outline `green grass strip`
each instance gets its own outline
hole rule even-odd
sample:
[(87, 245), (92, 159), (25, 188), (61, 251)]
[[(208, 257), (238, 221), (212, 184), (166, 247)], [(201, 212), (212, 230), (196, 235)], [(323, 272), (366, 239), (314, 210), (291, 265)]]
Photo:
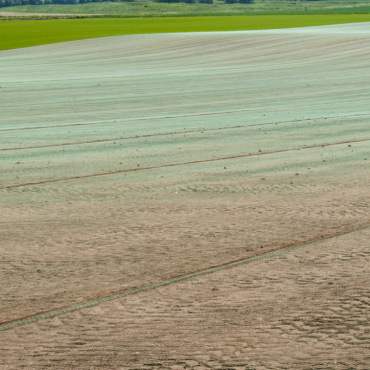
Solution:
[(199, 271), (183, 275), (166, 280), (132, 289), (129, 291), (119, 292), (92, 299), (59, 309), (17, 320), (0, 325), (0, 331), (6, 330), (41, 320), (50, 318), (85, 308), (95, 306), (99, 304), (142, 292), (150, 290), (184, 280), (201, 275), (207, 274), (253, 262), (270, 257), (272, 257), (306, 246), (322, 242), (368, 229), (370, 228), (369, 223), (361, 225), (358, 228), (337, 233), (319, 238), (315, 238), (308, 241), (288, 246), (253, 257), (229, 263)]
[(68, 19), (13, 21), (0, 21), (0, 50), (19, 48), (54, 43), (93, 38), (121, 35), (161, 33), (186, 32), (256, 30), (302, 27), (362, 22), (370, 22), (370, 14), (321, 14), (317, 15), (275, 15), (231, 16), (185, 17), (149, 18), (102, 18)]

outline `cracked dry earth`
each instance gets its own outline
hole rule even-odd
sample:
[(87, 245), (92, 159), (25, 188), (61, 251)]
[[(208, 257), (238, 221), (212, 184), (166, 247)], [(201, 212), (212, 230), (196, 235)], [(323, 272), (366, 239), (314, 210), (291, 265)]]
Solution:
[(318, 369), (368, 369), (370, 361), (370, 251), (369, 246), (370, 228), (285, 252), (278, 255), (195, 278), (74, 312), (2, 332), (2, 355), (0, 359), (0, 368), (9, 370), (18, 369), (170, 369), (174, 370), (193, 369)]

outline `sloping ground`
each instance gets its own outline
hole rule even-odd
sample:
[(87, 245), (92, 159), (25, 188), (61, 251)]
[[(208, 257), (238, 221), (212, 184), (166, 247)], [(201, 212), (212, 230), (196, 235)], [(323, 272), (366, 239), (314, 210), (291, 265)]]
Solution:
[[(175, 16), (134, 18), (91, 18), (77, 19), (73, 16), (69, 19), (46, 19), (42, 22), (30, 18), (27, 23), (22, 20), (7, 21), (3, 18), (0, 24), (0, 51), (5, 50), (78, 40), (113, 36), (147, 34), (231, 31), (259, 30), (331, 25), (364, 22), (370, 22), (370, 11), (362, 8), (357, 8), (357, 12), (362, 9), (362, 14), (324, 14), (264, 15), (194, 16), (179, 17)], [(136, 7), (137, 3), (123, 2), (105, 2), (103, 6), (112, 4)], [(173, 5), (183, 7), (184, 3), (167, 4), (153, 3), (165, 7)], [(92, 3), (87, 5), (96, 6), (100, 4)], [(208, 7), (208, 4), (200, 4), (204, 7)], [(188, 6), (194, 7), (189, 3)], [(57, 5), (63, 7), (65, 5)]]
[[(370, 24), (360, 24), (271, 31), (146, 35), (105, 38), (0, 52), (0, 202), (1, 298), (0, 321), (4, 322), (50, 310), (122, 289), (122, 285), (139, 285), (266, 252), (277, 247), (354, 229), (369, 223), (370, 85)], [(63, 335), (46, 330), (50, 321), (8, 331), (9, 349), (2, 361), (15, 368), (28, 365), (29, 353), (26, 349), (17, 359), (10, 352), (35, 336), (63, 341)], [(220, 347), (226, 344), (204, 328), (213, 324), (207, 320), (199, 338), (192, 332), (176, 333), (176, 321), (169, 321), (163, 341), (176, 336), (180, 350), (185, 342), (193, 359), (191, 341), (208, 357), (206, 341)], [(99, 366), (131, 365), (136, 360), (122, 349), (126, 331), (121, 342), (103, 342)], [(50, 344), (52, 351), (61, 353), (58, 366), (72, 369), (75, 355), (79, 368), (91, 368), (95, 362), (83, 348), (67, 354), (65, 349), (73, 344), (67, 339), (67, 344)], [(130, 319), (144, 333), (137, 315), (124, 306), (142, 300), (147, 310), (159, 296), (157, 291), (123, 301), (122, 312), (130, 312)], [(261, 366), (276, 368), (267, 361), (265, 353), (259, 346), (253, 353), (235, 349), (233, 360), (256, 366), (252, 359), (262, 358)], [(243, 330), (224, 319), (220, 333), (231, 330), (244, 349)], [(317, 310), (325, 306), (327, 297), (312, 284), (311, 296), (318, 298)], [(271, 343), (272, 323), (261, 336), (256, 334), (256, 343)], [(344, 351), (345, 364), (362, 364), (367, 359), (357, 351), (352, 362)], [(270, 360), (283, 368), (294, 357), (280, 358), (274, 351)], [(291, 267), (275, 265), (268, 270), (271, 276), (287, 273)], [(106, 314), (101, 305), (91, 311), (101, 312), (102, 327), (117, 314)], [(162, 352), (152, 352), (155, 359), (176, 358), (164, 346)], [(288, 329), (282, 351), (294, 342), (295, 329)], [(262, 305), (258, 304), (240, 316), (251, 321)], [(266, 294), (273, 289), (266, 284), (259, 294), (261, 301), (278, 298)], [(357, 278), (341, 275), (339, 287), (354, 284)], [(39, 359), (31, 360), (32, 368), (56, 367)], [(173, 288), (185, 297), (190, 294), (187, 283)], [(303, 262), (290, 281), (294, 284), (302, 268), (314, 268)], [(141, 337), (136, 336), (131, 345), (145, 348)], [(139, 350), (138, 364), (143, 364), (149, 355)], [(98, 328), (98, 322), (82, 321), (82, 325)], [(337, 268), (336, 255), (325, 266)], [(357, 243), (340, 245), (356, 252)], [(261, 279), (266, 277), (265, 270), (255, 266)], [(367, 303), (368, 293), (364, 287), (360, 294)], [(367, 257), (361, 246), (358, 252), (359, 259)], [(350, 309), (344, 320), (352, 326)], [(225, 304), (230, 298), (214, 293)], [(315, 364), (303, 353), (304, 364)], [(292, 305), (298, 316), (304, 307)], [(247, 287), (240, 287), (242, 294), (252, 294)], [(13, 333), (29, 333), (14, 340)], [(366, 245), (368, 233), (363, 232), (362, 244)], [(123, 328), (118, 325), (115, 329), (120, 337)], [(198, 320), (206, 320), (206, 309)], [(358, 324), (366, 335), (368, 327)], [(164, 335), (157, 324), (159, 339)], [(111, 302), (106, 308), (121, 304)], [(192, 320), (189, 311), (185, 320)], [(332, 331), (335, 341), (339, 334)], [(67, 317), (81, 317), (76, 313)]]
[(171, 369), (175, 370), (192, 369), (308, 369), (312, 370), (333, 369), (366, 369), (370, 360), (370, 316), (369, 243), (370, 229), (312, 245), (253, 263), (199, 277), (183, 282), (65, 315), (3, 332), (3, 352), (0, 363), (8, 365), (7, 369), (18, 369), (26, 363), (26, 368), (59, 369)]

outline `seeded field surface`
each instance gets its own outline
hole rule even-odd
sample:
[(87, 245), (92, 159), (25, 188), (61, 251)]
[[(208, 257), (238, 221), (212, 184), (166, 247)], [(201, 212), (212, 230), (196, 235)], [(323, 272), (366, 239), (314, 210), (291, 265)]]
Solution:
[(266, 369), (304, 368), (363, 369), (368, 362), (369, 331), (368, 250), (370, 159), (370, 67), (370, 23), (259, 31), (128, 35), (0, 51), (0, 250), (1, 324), (127, 289), (127, 285), (135, 287), (262, 254), (277, 248), (309, 241), (317, 242), (282, 254), (99, 305), (1, 332), (4, 339), (0, 366), (10, 369), (80, 368), (166, 368), (177, 369), (211, 367)]
[(5, 368), (14, 370), (26, 363), (28, 368), (43, 369), (53, 368), (74, 369), (89, 369), (198, 370), (204, 369), (263, 370), (297, 368), (307, 370), (333, 369), (337, 370), (366, 369), (370, 359), (369, 350), (369, 268), (370, 264), (369, 243), (369, 229), (302, 248), (254, 263), (202, 276), (132, 296), (16, 328), (1, 333), (4, 342), (0, 364), (13, 364)]

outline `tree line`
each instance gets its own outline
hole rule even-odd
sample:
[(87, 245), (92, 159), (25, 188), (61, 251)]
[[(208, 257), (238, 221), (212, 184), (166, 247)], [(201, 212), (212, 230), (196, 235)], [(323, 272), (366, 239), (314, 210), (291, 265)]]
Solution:
[[(215, 3), (214, 2), (214, 0), (156, 0), (157, 2), (174, 3), (182, 3), (180, 2), (194, 4), (198, 3), (211, 4)], [(254, 0), (224, 0), (224, 3), (227, 4), (241, 3), (245, 4), (249, 4), (253, 3)]]
[[(26, 5), (33, 5), (56, 4), (74, 4), (94, 2), (114, 1), (118, 2), (119, 1), (133, 2), (135, 0), (0, 0), (0, 7), (4, 7)], [(198, 3), (209, 4), (213, 4), (215, 0), (156, 0), (157, 2), (172, 3), (185, 3), (194, 4)], [(225, 3), (228, 4), (238, 3), (249, 4), (253, 2), (253, 0), (224, 0)]]
[[(214, 0), (156, 0), (157, 2), (174, 3), (179, 3), (181, 2), (193, 4), (199, 3), (212, 4), (214, 3)], [(254, 0), (224, 0), (224, 3), (227, 4), (232, 4), (239, 3), (246, 4), (250, 4), (254, 2)]]
[(88, 2), (84, 0), (0, 0), (0, 7), (16, 6), (25, 5), (35, 5), (54, 4), (76, 4), (86, 2)]
[(132, 2), (135, 0), (0, 0), (0, 7), (16, 6), (21, 5), (34, 5), (55, 4), (74, 4), (85, 3), (94, 2), (113, 1), (117, 1), (115, 2), (121, 1)]

